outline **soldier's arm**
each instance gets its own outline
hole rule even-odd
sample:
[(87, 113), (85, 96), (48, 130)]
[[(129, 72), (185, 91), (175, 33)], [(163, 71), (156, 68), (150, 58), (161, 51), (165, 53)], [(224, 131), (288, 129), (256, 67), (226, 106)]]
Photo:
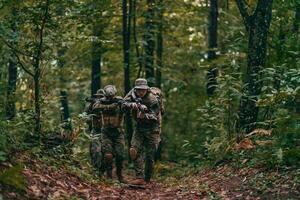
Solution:
[(93, 111), (107, 111), (116, 109), (118, 107), (118, 103), (106, 104), (102, 103), (104, 102), (98, 101), (97, 101), (93, 107)]
[(126, 111), (131, 111), (129, 110), (133, 109), (134, 105), (136, 105), (136, 103), (134, 102), (129, 94), (127, 94), (124, 98), (121, 105), (121, 109), (123, 112)]
[(148, 109), (148, 111), (145, 115), (145, 117), (147, 120), (154, 121), (158, 121), (158, 117), (160, 110), (158, 101), (154, 101)]
[(87, 114), (91, 114), (92, 113), (93, 103), (90, 103), (85, 107), (84, 112), (86, 112)]

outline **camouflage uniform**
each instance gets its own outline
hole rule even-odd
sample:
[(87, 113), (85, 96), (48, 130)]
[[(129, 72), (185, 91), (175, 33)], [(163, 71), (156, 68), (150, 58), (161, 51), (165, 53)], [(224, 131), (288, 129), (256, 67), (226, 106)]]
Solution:
[[(116, 90), (114, 86), (109, 85), (104, 88), (105, 92), (105, 97), (96, 102), (93, 108), (94, 111), (99, 112), (100, 110), (102, 117), (102, 131), (101, 138), (102, 148), (102, 152), (104, 156), (104, 163), (108, 178), (112, 178), (112, 168), (113, 158), (115, 155), (116, 165), (116, 170), (119, 181), (123, 181), (122, 172), (124, 155), (124, 148), (125, 144), (124, 135), (122, 127), (123, 121), (123, 113), (120, 106), (119, 102), (123, 100), (121, 97), (115, 97)], [(112, 89), (114, 92), (110, 93)]]
[(103, 157), (101, 151), (101, 139), (100, 137), (102, 124), (101, 119), (101, 113), (95, 113), (93, 110), (93, 106), (95, 105), (96, 101), (104, 97), (104, 91), (100, 88), (95, 95), (94, 93), (94, 98), (89, 100), (90, 103), (89, 103), (85, 109), (85, 112), (89, 115), (91, 115), (91, 120), (87, 122), (89, 126), (91, 132), (92, 140), (89, 148), (92, 165), (101, 173), (103, 173), (103, 167), (102, 163), (103, 161)]
[[(141, 98), (139, 104), (141, 108), (148, 108), (143, 111), (140, 108), (135, 110), (138, 98), (135, 93), (135, 90), (133, 90), (127, 94), (124, 100), (123, 107), (132, 110), (132, 114), (136, 122), (136, 128), (131, 141), (130, 155), (134, 163), (137, 178), (143, 178), (143, 174), (146, 182), (150, 181), (152, 175), (154, 162), (155, 153), (158, 147), (160, 140), (160, 121), (159, 117), (160, 115), (160, 111), (159, 102), (155, 95), (150, 92), (149, 88), (145, 79), (137, 79), (135, 89), (146, 89), (148, 90), (145, 96)], [(143, 171), (143, 151), (145, 151), (145, 166)]]

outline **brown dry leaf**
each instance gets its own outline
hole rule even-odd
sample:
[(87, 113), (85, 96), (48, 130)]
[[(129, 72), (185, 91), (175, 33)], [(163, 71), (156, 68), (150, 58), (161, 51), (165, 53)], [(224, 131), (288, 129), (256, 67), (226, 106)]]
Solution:
[(66, 186), (66, 184), (59, 180), (58, 181), (57, 179), (56, 184), (62, 187), (63, 188), (67, 187)]
[(42, 196), (42, 192), (41, 191), (38, 187), (37, 185), (32, 185), (29, 187), (29, 191), (30, 189), (31, 191), (34, 195), (38, 197)]
[(256, 129), (254, 130), (245, 136), (248, 137), (249, 137), (253, 135), (263, 135), (270, 136), (272, 133), (272, 128), (271, 130), (261, 129)]
[(245, 149), (250, 149), (254, 148), (254, 146), (252, 142), (249, 138), (247, 138), (243, 139), (240, 143), (236, 144), (235, 150), (236, 148), (236, 150)]
[(262, 146), (272, 144), (272, 141), (268, 140), (264, 141), (256, 140), (255, 143), (260, 146)]

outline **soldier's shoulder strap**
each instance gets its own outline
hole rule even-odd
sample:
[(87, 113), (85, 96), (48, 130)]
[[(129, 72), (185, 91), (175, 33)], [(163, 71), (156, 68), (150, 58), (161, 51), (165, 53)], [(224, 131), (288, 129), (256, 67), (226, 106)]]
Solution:
[(121, 100), (124, 99), (120, 96), (116, 96), (115, 99), (117, 100)]
[(152, 95), (153, 94), (157, 99), (159, 103), (161, 112), (164, 113), (163, 97), (163, 93), (162, 93), (161, 89), (160, 89), (156, 87), (150, 87), (150, 91)]
[(134, 89), (132, 89), (125, 95), (124, 99), (127, 100), (134, 99), (135, 97)]

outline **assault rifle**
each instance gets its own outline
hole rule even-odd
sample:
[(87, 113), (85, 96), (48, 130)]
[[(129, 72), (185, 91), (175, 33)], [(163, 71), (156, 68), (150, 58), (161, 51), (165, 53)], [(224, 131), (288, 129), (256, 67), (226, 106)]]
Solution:
[(118, 105), (122, 105), (125, 101), (122, 99), (114, 98), (112, 99), (102, 98), (101, 97), (100, 102), (104, 104), (108, 104), (117, 103)]
[(91, 103), (95, 103), (96, 102), (98, 98), (92, 97), (87, 97), (86, 96), (85, 101)]
[(142, 102), (142, 99), (140, 98), (135, 98), (134, 101), (137, 105), (138, 110), (143, 113), (146, 113), (148, 109), (147, 106), (146, 106), (140, 102)]
[(154, 116), (148, 113), (147, 114), (148, 109), (147, 106), (146, 106), (140, 102), (142, 102), (142, 99), (140, 98), (135, 98), (134, 101), (137, 105), (138, 110), (143, 114), (144, 114), (146, 119), (150, 120), (154, 120), (156, 121), (158, 120), (157, 117)]

